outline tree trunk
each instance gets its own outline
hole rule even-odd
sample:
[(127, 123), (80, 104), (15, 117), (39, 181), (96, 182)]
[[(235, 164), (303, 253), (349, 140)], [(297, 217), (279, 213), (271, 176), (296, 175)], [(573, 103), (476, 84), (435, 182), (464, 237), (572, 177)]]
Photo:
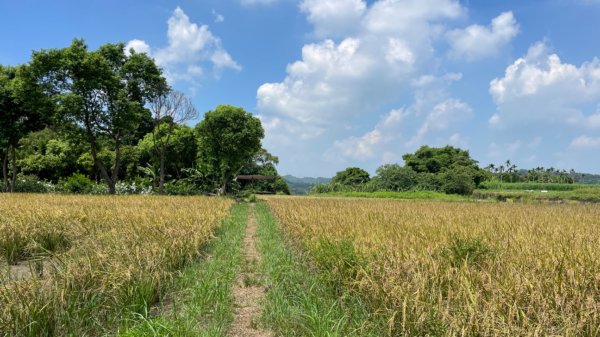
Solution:
[(10, 148), (12, 148), (11, 157), (12, 155), (12, 180), (10, 190), (11, 193), (14, 193), (16, 182), (17, 175), (16, 158), (16, 150), (14, 145)]
[(7, 148), (2, 161), (2, 166), (3, 182), (3, 186), (2, 191), (4, 192), (8, 192), (9, 188), (8, 173), (8, 148)]
[(88, 127), (87, 132), (88, 140), (90, 147), (92, 157), (94, 164), (98, 169), (102, 178), (108, 185), (110, 194), (116, 194), (115, 184), (110, 177), (106, 168), (104, 164), (99, 160), (97, 151), (97, 147), (95, 139), (90, 129)]
[(163, 147), (160, 152), (160, 159), (159, 178), (159, 193), (162, 194), (164, 193), (164, 189), (165, 171), (165, 152)]
[(117, 132), (117, 133), (114, 138), (115, 142), (115, 161), (112, 174), (109, 185), (109, 193), (112, 194), (116, 194), (116, 184), (118, 180), (118, 176), (120, 165), (121, 158), (120, 147), (120, 133)]

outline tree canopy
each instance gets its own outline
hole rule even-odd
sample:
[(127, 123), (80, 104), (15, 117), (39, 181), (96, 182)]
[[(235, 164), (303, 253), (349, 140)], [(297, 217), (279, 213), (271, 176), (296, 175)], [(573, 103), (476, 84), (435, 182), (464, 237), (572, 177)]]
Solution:
[(261, 141), (264, 136), (264, 130), (259, 119), (241, 108), (228, 105), (220, 105), (214, 110), (206, 113), (203, 120), (195, 127), (199, 144), (199, 158), (204, 170), (219, 184), (220, 193), (224, 193), (228, 182), (232, 180), (242, 168), (261, 148)]
[(402, 156), (406, 166), (409, 167), (418, 173), (439, 173), (443, 170), (456, 166), (478, 168), (477, 161), (471, 158), (468, 151), (449, 146), (438, 148), (426, 146), (423, 146), (414, 153), (409, 153)]
[[(95, 51), (90, 51), (83, 40), (76, 38), (68, 48), (45, 50), (34, 52), (31, 63), (38, 82), (55, 103), (59, 119), (74, 126), (85, 135), (94, 165), (98, 168), (102, 177), (108, 184), (110, 193), (115, 193), (115, 186), (118, 179), (121, 160), (121, 145), (135, 132), (147, 111), (144, 106), (147, 101), (169, 90), (161, 71), (154, 61), (145, 54), (139, 54), (132, 51), (126, 52), (124, 43), (106, 44)], [(114, 152), (114, 161), (111, 167), (98, 155), (103, 146), (110, 146)]]
[(332, 179), (332, 183), (335, 183), (343, 185), (352, 186), (356, 186), (361, 184), (366, 183), (371, 179), (369, 173), (362, 169), (357, 167), (349, 167), (342, 171), (337, 172), (335, 176)]

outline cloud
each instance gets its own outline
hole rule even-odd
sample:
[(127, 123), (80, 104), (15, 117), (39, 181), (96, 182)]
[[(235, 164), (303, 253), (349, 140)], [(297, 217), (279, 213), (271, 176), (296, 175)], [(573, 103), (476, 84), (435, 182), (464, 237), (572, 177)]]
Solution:
[(575, 167), (579, 170), (594, 170), (599, 163), (594, 157), (586, 156), (586, 150), (594, 150), (600, 148), (600, 140), (595, 133), (589, 133), (600, 129), (600, 60), (596, 59), (576, 65), (564, 61), (543, 42), (537, 42), (530, 46), (528, 52), (507, 67), (503, 76), (490, 81), (489, 91), (496, 105), (496, 110), (490, 119), (488, 132), (492, 145), (488, 150), (488, 160), (510, 160), (531, 165), (553, 166), (563, 168)]
[(327, 40), (321, 43), (306, 45), (302, 51), (303, 59), (288, 66), (288, 76), (282, 83), (268, 83), (261, 86), (257, 92), (258, 104), (261, 111), (272, 114), (283, 115), (303, 123), (322, 125), (334, 123), (344, 116), (353, 115), (366, 108), (369, 103), (369, 95), (378, 93), (368, 87), (377, 69), (377, 64), (369, 56), (360, 54), (361, 40), (349, 38), (337, 44), (331, 40)]
[(361, 137), (352, 137), (339, 141), (335, 141), (333, 146), (339, 156), (361, 160), (364, 160), (372, 158), (376, 155), (377, 148), (384, 140), (380, 131), (376, 129), (367, 133)]
[[(435, 27), (438, 22), (459, 17), (464, 12), (458, 1), (448, 0), (409, 0), (400, 2), (395, 0), (379, 0), (369, 8), (364, 1), (353, 0), (323, 1), (304, 0), (300, 6), (314, 26), (316, 35), (330, 37), (322, 41), (305, 45), (302, 49), (302, 59), (287, 66), (287, 75), (283, 81), (263, 84), (257, 91), (258, 108), (265, 115), (288, 119), (307, 127), (318, 127), (330, 130), (346, 127), (353, 119), (376, 112), (383, 105), (395, 101), (411, 89), (413, 79), (422, 76), (421, 72), (428, 68), (434, 63), (432, 41), (437, 32)], [(338, 36), (346, 36), (337, 42), (333, 38)]]
[(225, 19), (223, 15), (220, 14), (213, 9), (212, 12), (214, 18), (214, 22), (217, 23), (225, 22), (224, 21)]
[(128, 42), (125, 48), (128, 54), (131, 49), (132, 49), (138, 53), (142, 53), (151, 54), (150, 46), (144, 41), (139, 39), (135, 39)]
[(446, 36), (451, 47), (450, 53), (453, 57), (458, 58), (464, 57), (471, 61), (480, 59), (498, 54), (502, 48), (509, 44), (519, 31), (519, 26), (512, 12), (505, 12), (493, 19), (489, 27), (475, 24), (462, 29), (456, 29), (448, 32)]
[(435, 23), (440, 20), (459, 18), (464, 14), (465, 10), (458, 1), (450, 0), (407, 0), (403, 1), (393, 0), (381, 0), (374, 3), (368, 12), (363, 23), (367, 30), (373, 33), (382, 34), (395, 34), (415, 36), (429, 36), (435, 29)]
[(582, 135), (572, 140), (570, 147), (573, 149), (600, 149), (600, 137), (595, 137), (597, 138), (586, 136), (588, 135)]
[(355, 33), (359, 27), (356, 23), (360, 21), (367, 8), (366, 2), (362, 0), (303, 0), (300, 4), (300, 9), (308, 15), (308, 20), (315, 26), (316, 34), (322, 37), (330, 37), (345, 36)]
[(471, 115), (472, 111), (471, 107), (463, 101), (453, 98), (444, 101), (434, 106), (433, 110), (428, 113), (427, 117), (418, 130), (416, 134), (409, 142), (410, 145), (413, 145), (422, 143), (428, 133), (446, 130), (452, 124), (454, 124), (468, 116)]
[[(286, 74), (281, 80), (262, 84), (257, 90), (257, 104), (262, 120), (271, 127), (266, 134), (265, 145), (274, 152), (285, 153), (282, 169), (293, 171), (307, 160), (295, 154), (300, 153), (313, 159), (322, 172), (324, 166), (338, 170), (344, 165), (358, 160), (371, 167), (392, 160), (401, 160), (401, 154), (412, 151), (424, 144), (439, 146), (450, 144), (466, 146), (469, 140), (467, 126), (474, 113), (469, 103), (450, 94), (448, 88), (453, 82), (462, 80), (462, 73), (445, 71), (446, 54), (457, 52), (448, 43), (449, 35), (456, 38), (456, 49), (474, 59), (492, 55), (511, 42), (518, 31), (518, 26), (511, 12), (501, 14), (487, 26), (476, 25), (455, 30), (456, 22), (466, 16), (468, 10), (457, 0), (300, 0), (299, 7), (313, 27), (313, 33), (307, 36), (315, 40), (302, 46), (301, 57), (287, 65)], [(486, 51), (477, 51), (465, 42), (481, 44), (484, 39)], [(495, 119), (500, 125), (506, 115), (498, 110)], [(478, 40), (469, 40), (467, 34), (476, 30)]]
[(376, 159), (380, 164), (391, 158), (399, 159), (402, 153), (413, 150), (424, 144), (428, 144), (465, 146), (467, 143), (458, 132), (451, 132), (452, 128), (458, 126), (472, 115), (472, 109), (467, 103), (455, 98), (448, 98), (443, 89), (431, 90), (416, 93), (413, 104), (405, 108), (394, 109), (382, 117), (373, 129), (358, 137), (352, 136), (334, 142), (332, 148), (327, 151), (327, 155), (343, 160), (353, 160), (364, 161)]
[(129, 41), (127, 45), (137, 51), (151, 53), (158, 65), (165, 69), (167, 77), (172, 81), (184, 80), (193, 82), (195, 77), (203, 73), (203, 65), (207, 63), (211, 64), (216, 75), (225, 69), (232, 69), (240, 72), (242, 68), (229, 54), (223, 47), (220, 39), (212, 33), (207, 25), (200, 25), (193, 23), (181, 8), (177, 7), (167, 21), (168, 25), (167, 35), (168, 39), (168, 46), (161, 48), (152, 48), (144, 41), (137, 39)]
[(586, 106), (590, 104), (597, 104), (600, 99), (600, 60), (594, 59), (579, 66), (563, 63), (557, 54), (551, 53), (545, 43), (539, 42), (530, 47), (527, 55), (518, 59), (506, 69), (504, 77), (491, 80), (489, 91), (497, 105), (497, 111), (490, 121), (493, 125), (506, 126), (538, 124), (555, 124), (588, 127), (592, 125), (600, 126), (600, 113), (590, 114)]

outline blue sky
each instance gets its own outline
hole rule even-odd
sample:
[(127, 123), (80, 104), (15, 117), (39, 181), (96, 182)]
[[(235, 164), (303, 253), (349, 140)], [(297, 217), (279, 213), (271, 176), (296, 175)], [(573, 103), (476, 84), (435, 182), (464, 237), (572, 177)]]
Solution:
[(359, 166), (371, 172), (384, 163), (402, 163), (401, 155), (424, 145), (443, 146), (448, 144), (467, 149), (483, 165), (510, 160), (523, 168), (542, 166), (600, 173), (600, 55), (600, 47), (595, 36), (600, 29), (600, 0), (468, 0), (290, 0), (78, 1), (0, 0), (0, 31), (0, 64), (16, 65), (28, 61), (32, 50), (67, 47), (73, 38), (83, 37), (93, 49), (106, 42), (122, 42), (155, 58), (174, 87), (190, 95), (201, 113), (213, 109), (218, 103), (241, 106), (260, 117), (266, 130), (265, 147), (280, 158), (279, 173), (301, 176), (331, 176), (347, 166)]

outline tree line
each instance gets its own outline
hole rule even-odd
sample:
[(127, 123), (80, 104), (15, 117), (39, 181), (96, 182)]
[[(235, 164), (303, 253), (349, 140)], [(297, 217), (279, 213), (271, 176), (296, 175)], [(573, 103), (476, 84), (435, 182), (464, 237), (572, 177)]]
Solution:
[[(73, 192), (116, 194), (120, 188), (135, 192), (152, 190), (159, 193), (182, 194), (234, 192), (247, 187), (289, 194), (287, 186), (276, 170), (278, 159), (260, 146), (265, 133), (259, 119), (241, 108), (223, 104), (204, 114), (203, 119), (193, 127), (186, 125), (200, 116), (190, 98), (170, 87), (160, 68), (148, 54), (126, 49), (124, 43), (106, 44), (92, 51), (82, 39), (76, 39), (66, 48), (35, 51), (28, 63), (14, 67), (0, 65), (0, 158), (2, 162), (2, 191), (31, 191), (40, 192), (57, 189)], [(277, 176), (277, 180), (252, 184), (237, 182), (235, 178), (239, 173)]]
[(415, 152), (403, 155), (404, 166), (397, 164), (386, 164), (377, 168), (375, 177), (370, 177), (369, 173), (360, 168), (352, 167), (336, 173), (332, 180), (329, 184), (314, 185), (312, 193), (319, 193), (349, 191), (362, 191), (366, 192), (383, 191), (409, 191), (422, 190), (437, 191), (452, 194), (469, 194), (485, 180), (489, 178), (489, 173), (478, 166), (478, 162), (471, 158), (468, 151), (449, 146), (439, 148), (423, 146)]
[(578, 173), (573, 169), (568, 170), (562, 169), (557, 169), (553, 167), (546, 168), (541, 166), (526, 170), (522, 169), (519, 170), (517, 165), (508, 160), (506, 162), (497, 165), (492, 163), (484, 168), (491, 173), (499, 182), (517, 182), (540, 183), (547, 183), (570, 184), (581, 182), (585, 174)]
[(582, 181), (585, 176), (570, 169), (570, 171), (539, 167), (528, 170), (519, 170), (517, 165), (508, 160), (500, 165), (490, 164), (484, 168), (480, 168), (477, 161), (471, 158), (468, 151), (450, 146), (438, 147), (421, 146), (416, 152), (403, 155), (404, 166), (397, 164), (386, 164), (377, 168), (375, 176), (371, 177), (367, 171), (357, 167), (350, 167), (337, 173), (329, 184), (317, 184), (312, 189), (312, 193), (342, 192), (353, 191), (367, 192), (382, 191), (417, 191), (422, 190), (442, 192), (449, 194), (456, 194), (469, 195), (477, 188), (487, 188), (490, 182), (498, 182), (500, 189), (504, 183), (520, 183), (571, 184)]

